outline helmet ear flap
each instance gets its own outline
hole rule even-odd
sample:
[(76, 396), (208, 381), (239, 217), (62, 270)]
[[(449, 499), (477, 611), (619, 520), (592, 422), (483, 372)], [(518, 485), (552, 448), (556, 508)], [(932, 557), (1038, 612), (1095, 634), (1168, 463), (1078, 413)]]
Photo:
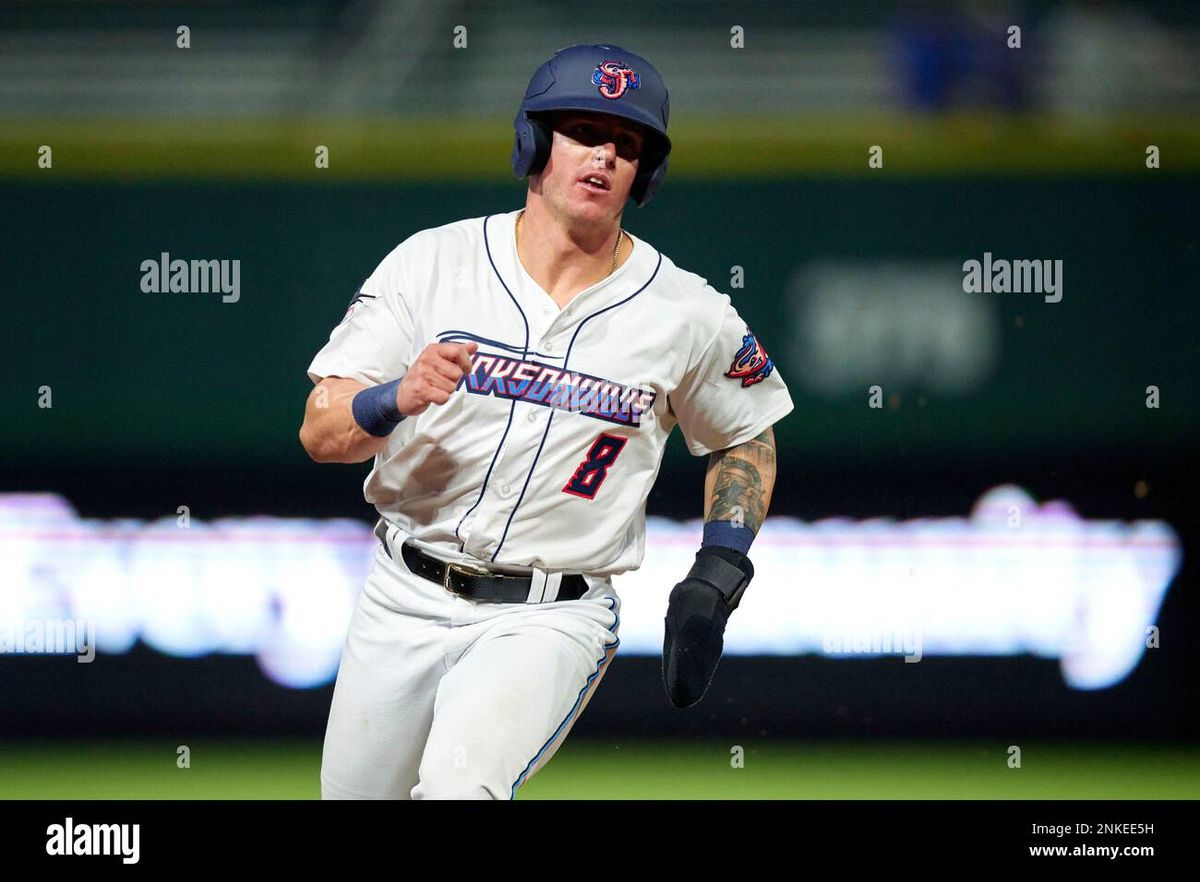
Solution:
[(512, 159), (513, 171), (517, 178), (540, 173), (548, 161), (552, 142), (552, 129), (547, 120), (536, 114), (521, 114), (516, 121), (516, 135)]
[(553, 130), (548, 120), (536, 115), (529, 119), (533, 130), (535, 150), (534, 159), (529, 174), (538, 174), (543, 170), (549, 159), (553, 137)]
[[(631, 189), (630, 196), (640, 208), (651, 200), (661, 185), (666, 175), (669, 156), (666, 152), (653, 157), (652, 171), (639, 170)], [(645, 161), (649, 164), (651, 160), (648, 156)]]

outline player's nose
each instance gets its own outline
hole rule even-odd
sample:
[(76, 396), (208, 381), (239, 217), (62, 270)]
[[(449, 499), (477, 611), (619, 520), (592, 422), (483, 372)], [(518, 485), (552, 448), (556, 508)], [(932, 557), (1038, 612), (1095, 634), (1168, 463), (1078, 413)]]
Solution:
[(595, 146), (595, 152), (593, 155), (593, 162), (598, 164), (601, 160), (607, 168), (615, 165), (617, 150), (615, 140), (604, 137)]

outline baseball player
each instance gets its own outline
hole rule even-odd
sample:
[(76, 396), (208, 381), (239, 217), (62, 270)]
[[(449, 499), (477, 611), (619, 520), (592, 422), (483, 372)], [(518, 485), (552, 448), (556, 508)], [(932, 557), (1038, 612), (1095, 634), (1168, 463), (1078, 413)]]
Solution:
[(640, 565), (644, 553), (645, 505), (670, 434), (678, 424), (692, 454), (711, 457), (705, 485), (705, 536), (690, 572), (671, 592), (665, 623), (663, 677), (669, 699), (681, 708), (701, 700), (721, 655), (725, 623), (754, 574), (747, 553), (767, 511), (775, 472), (773, 425), (794, 406), (779, 371), (728, 299), (621, 226), (625, 202), (647, 203), (664, 179), (669, 151), (667, 89), (648, 61), (614, 45), (580, 45), (561, 50), (535, 72), (515, 120), (514, 173), (529, 180), (524, 209), (418, 231), (394, 249), (357, 291), (346, 314), (307, 369), (314, 386), (299, 438), (314, 461), (355, 463), (375, 459), (363, 490), (380, 515), (374, 564), (354, 610), (339, 669), (325, 739), (321, 775), (323, 798), (509, 798), (552, 757), (592, 697), (619, 644), (620, 603), (610, 577)]

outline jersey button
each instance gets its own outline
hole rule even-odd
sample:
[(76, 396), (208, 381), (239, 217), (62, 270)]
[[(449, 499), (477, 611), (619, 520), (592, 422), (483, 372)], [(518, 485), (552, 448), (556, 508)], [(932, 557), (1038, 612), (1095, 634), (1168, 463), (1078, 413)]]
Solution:
[(543, 347), (546, 352), (552, 352), (554, 349), (554, 344), (551, 342), (546, 342)]
[(531, 411), (527, 414), (527, 418), (528, 422), (532, 423), (536, 422), (537, 418), (537, 414)]
[(502, 483), (499, 489), (501, 495), (505, 497), (509, 496), (511, 492), (511, 486), (506, 483)]

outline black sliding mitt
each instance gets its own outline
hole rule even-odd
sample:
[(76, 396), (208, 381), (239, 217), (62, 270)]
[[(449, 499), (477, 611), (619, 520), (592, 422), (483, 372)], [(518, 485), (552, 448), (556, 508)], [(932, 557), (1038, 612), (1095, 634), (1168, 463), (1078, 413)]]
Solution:
[(672, 589), (666, 616), (663, 657), (663, 680), (670, 702), (677, 708), (689, 707), (702, 699), (711, 681), (723, 649), (723, 635), (729, 615), (737, 606), (753, 575), (753, 567), (748, 557), (733, 549), (709, 545), (701, 548), (687, 577)]

